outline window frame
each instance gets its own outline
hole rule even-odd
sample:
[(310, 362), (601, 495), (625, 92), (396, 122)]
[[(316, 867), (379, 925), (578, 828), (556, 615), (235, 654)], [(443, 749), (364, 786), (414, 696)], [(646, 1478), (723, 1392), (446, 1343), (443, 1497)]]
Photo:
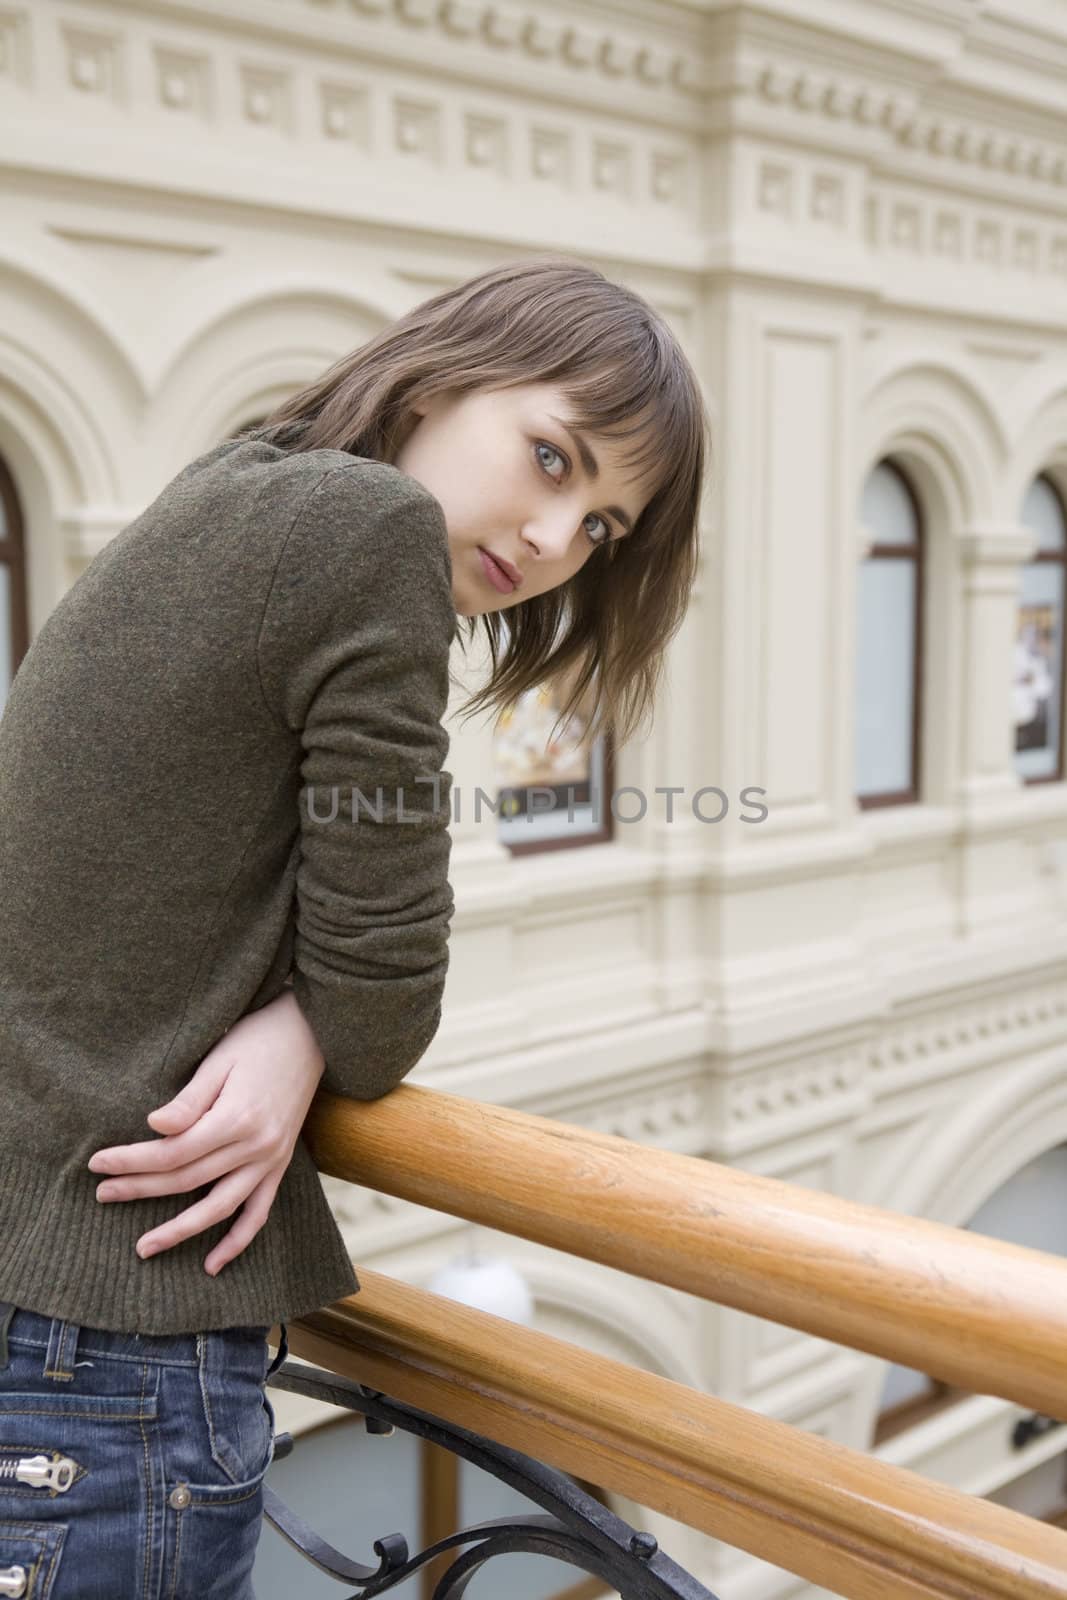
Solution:
[(1060, 725), (1058, 731), (1058, 759), (1056, 768), (1052, 773), (1027, 775), (1020, 773), (1014, 759), (1019, 752), (1013, 750), (1013, 767), (1024, 787), (1031, 787), (1052, 783), (1063, 783), (1067, 774), (1065, 767), (1065, 746), (1067, 742), (1067, 501), (1054, 479), (1049, 473), (1043, 471), (1036, 474), (1033, 482), (1041, 481), (1053, 494), (1059, 508), (1065, 536), (1059, 551), (1039, 550), (1022, 565), (1029, 566), (1047, 562), (1056, 564), (1063, 570), (1063, 583), (1061, 594), (1059, 678), (1059, 692), (1058, 705)]
[(860, 810), (874, 810), (895, 805), (920, 803), (923, 777), (922, 768), (922, 732), (924, 709), (925, 626), (927, 569), (926, 560), (926, 531), (921, 502), (907, 474), (892, 457), (882, 457), (869, 470), (868, 477), (879, 467), (888, 469), (896, 478), (903, 489), (911, 507), (915, 529), (915, 541), (906, 545), (874, 543), (864, 552), (863, 561), (886, 558), (912, 560), (915, 568), (913, 625), (915, 645), (912, 664), (910, 782), (907, 789), (854, 796)]

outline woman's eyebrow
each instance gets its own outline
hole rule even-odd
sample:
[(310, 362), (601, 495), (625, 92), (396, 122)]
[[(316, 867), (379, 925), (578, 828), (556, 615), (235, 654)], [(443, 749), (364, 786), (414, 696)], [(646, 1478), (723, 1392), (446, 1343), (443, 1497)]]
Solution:
[[(568, 434), (578, 451), (583, 467), (591, 480), (596, 480), (599, 475), (599, 466), (585, 436), (558, 416), (547, 414)], [(633, 526), (632, 520), (624, 510), (617, 506), (606, 506), (605, 511), (616, 519), (627, 533), (632, 532)]]

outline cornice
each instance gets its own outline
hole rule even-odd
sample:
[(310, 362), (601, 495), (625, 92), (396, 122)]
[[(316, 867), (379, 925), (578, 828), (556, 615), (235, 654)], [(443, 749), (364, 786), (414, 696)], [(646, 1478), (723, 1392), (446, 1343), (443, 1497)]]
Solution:
[(860, 158), (877, 170), (906, 171), (931, 183), (974, 183), (1003, 192), (1010, 185), (1012, 198), (1059, 205), (1059, 193), (1067, 184), (1067, 128), (1062, 117), (1052, 118), (1033, 106), (1014, 116), (994, 99), (982, 99), (922, 74), (896, 71), (892, 61), (865, 63), (814, 59), (809, 49), (744, 39), (710, 69), (708, 127), (723, 137), (752, 135), (778, 144), (803, 145)]
[[(994, 42), (1007, 25), (1008, 11), (991, 0), (956, 0), (939, 6), (920, 0), (924, 20), (944, 25), (925, 34), (899, 26), (914, 8), (909, 0), (858, 0), (845, 11), (830, 0), (819, 9), (791, 0), (711, 0), (706, 44), (710, 127), (722, 133), (751, 132), (839, 150), (856, 135), (855, 154), (877, 162), (921, 163), (925, 176), (955, 182), (963, 173), (1017, 184), (1020, 179), (1051, 192), (1067, 186), (1067, 128), (1063, 115), (1063, 73), (1067, 72), (1067, 4), (1061, 30), (1052, 30), (1026, 11), (1034, 0), (1019, 0), (1018, 36), (1010, 72)], [(886, 22), (879, 37), (872, 26), (879, 14)]]
[(1028, 178), (1053, 188), (1067, 187), (1067, 139), (1036, 136), (958, 111), (923, 107), (921, 91), (844, 73), (812, 69), (807, 63), (770, 58), (744, 67), (737, 86), (766, 105), (838, 128), (843, 124), (882, 133), (884, 146), (907, 154), (922, 153), (980, 171)]
[(1060, 5), (1058, 15), (1044, 8), (1039, 12), (1034, 9), (1033, 0), (986, 0), (973, 30), (973, 47), (976, 54), (981, 51), (1013, 62), (1028, 70), (1044, 75), (1054, 72), (1061, 74), (1067, 69), (1067, 8)]
[(677, 7), (655, 4), (609, 9), (601, 5), (535, 5), (496, 0), (268, 0), (271, 10), (364, 23), (363, 42), (368, 42), (368, 28), (377, 27), (384, 35), (398, 28), (436, 38), (444, 48), (459, 43), (477, 51), (486, 64), (512, 56), (537, 66), (595, 79), (616, 88), (673, 90), (687, 96), (700, 96), (705, 86), (699, 24)]
[[(162, 27), (184, 25), (221, 40), (288, 47), (304, 58), (320, 50), (340, 69), (359, 64), (377, 64), (463, 82), (467, 88), (477, 83), (575, 106), (575, 94), (585, 95), (580, 108), (634, 120), (689, 123), (698, 120), (704, 87), (703, 22), (667, 0), (487, 0), (79, 0), (78, 27), (113, 29), (122, 16)], [(0, 14), (0, 47), (5, 19)]]
[[(864, 154), (880, 147), (1058, 187), (1067, 184), (1067, 147), (1060, 97), (1048, 103), (1049, 72), (1067, 71), (1067, 4), (1061, 30), (1035, 9), (1032, 0), (903, 0), (755, 0), (469, 0), (82, 0), (84, 18), (122, 14), (197, 24), (212, 32), (242, 33), (327, 48), (339, 61), (362, 56), (470, 79), (482, 77), (565, 100), (582, 85), (594, 108), (637, 120), (656, 115), (694, 125), (705, 118), (711, 132), (733, 132), (744, 103), (793, 122), (798, 135), (834, 142), (846, 128), (862, 130)], [(1012, 31), (1014, 72), (1009, 84), (996, 71), (1008, 27)], [(1027, 98), (1023, 66), (1029, 67), (1034, 96)]]

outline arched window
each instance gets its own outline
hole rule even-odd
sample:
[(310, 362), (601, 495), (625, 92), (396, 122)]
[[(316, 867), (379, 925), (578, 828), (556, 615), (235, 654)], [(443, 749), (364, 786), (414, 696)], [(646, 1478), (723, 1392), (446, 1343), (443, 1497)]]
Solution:
[(1067, 574), (1067, 517), (1061, 497), (1050, 480), (1042, 475), (1033, 481), (1023, 503), (1022, 521), (1038, 535), (1038, 549), (1033, 559), (1022, 566), (1012, 692), (1016, 770), (1025, 783), (1057, 781), (1064, 777), (1063, 744), (1063, 713), (1066, 658), (1065, 651), (1064, 605)]
[(923, 541), (919, 503), (904, 473), (891, 461), (883, 460), (869, 473), (861, 500), (861, 521), (871, 541), (858, 573), (856, 656), (855, 784), (858, 803), (864, 808), (917, 801), (919, 797), (919, 766), (923, 616)]
[(0, 457), (0, 712), (3, 707), (16, 671), (29, 645), (28, 610), (26, 592), (23, 520), (14, 481), (4, 462)]

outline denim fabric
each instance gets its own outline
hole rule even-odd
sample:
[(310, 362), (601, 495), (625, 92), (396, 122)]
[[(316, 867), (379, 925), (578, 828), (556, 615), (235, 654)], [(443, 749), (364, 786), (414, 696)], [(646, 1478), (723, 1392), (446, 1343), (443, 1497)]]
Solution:
[[(273, 1456), (274, 1415), (264, 1381), (288, 1354), (285, 1330), (277, 1357), (269, 1364), (268, 1327), (243, 1326), (196, 1334), (154, 1335), (98, 1330), (0, 1303), (0, 1597), (24, 1595), (37, 1600), (255, 1600), (250, 1577), (262, 1522), (262, 1482)], [(8, 1315), (6, 1360), (2, 1333)]]

